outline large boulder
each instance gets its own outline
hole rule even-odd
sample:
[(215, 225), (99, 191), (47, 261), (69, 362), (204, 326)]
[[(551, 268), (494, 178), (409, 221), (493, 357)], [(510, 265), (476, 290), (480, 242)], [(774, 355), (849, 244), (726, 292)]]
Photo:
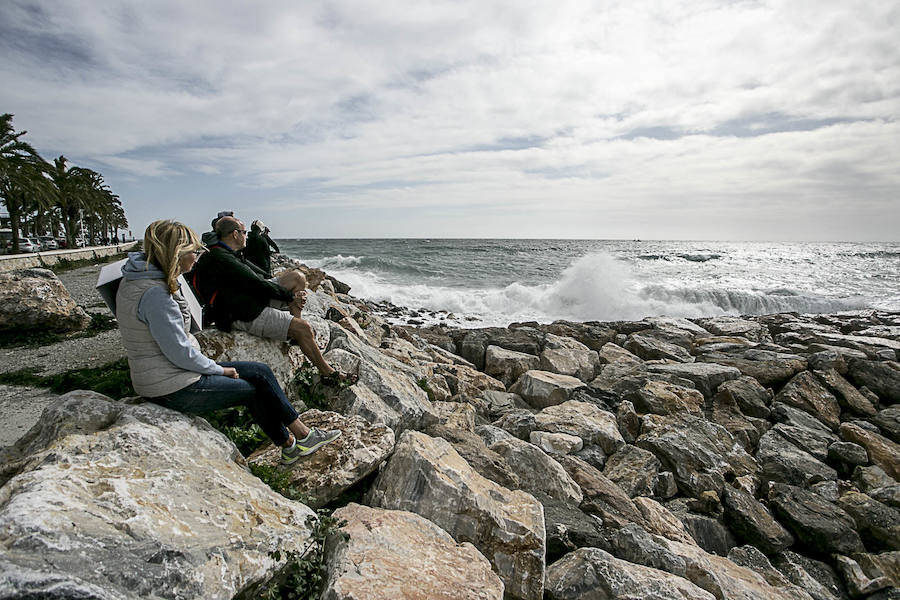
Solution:
[(619, 431), (615, 415), (600, 408), (594, 404), (571, 400), (561, 404), (547, 407), (534, 416), (534, 426), (537, 430), (555, 433), (564, 433), (576, 436), (582, 439), (585, 446), (597, 445), (601, 447), (606, 454), (612, 454), (625, 445), (625, 441)]
[(503, 382), (506, 386), (510, 386), (517, 381), (520, 376), (530, 370), (537, 370), (540, 366), (540, 358), (534, 355), (505, 349), (498, 346), (488, 346), (485, 353), (485, 373)]
[(373, 425), (359, 416), (346, 417), (329, 411), (310, 410), (301, 414), (301, 420), (309, 427), (340, 430), (343, 435), (311, 455), (303, 457), (289, 467), (280, 467), (280, 448), (269, 445), (251, 455), (248, 460), (251, 464), (280, 470), (284, 473), (286, 482), (302, 492), (306, 504), (313, 508), (319, 508), (337, 498), (345, 491), (375, 471), (393, 450), (395, 441), (393, 431), (382, 425)]
[(544, 515), (541, 504), (530, 495), (518, 490), (510, 491), (483, 477), (471, 468), (446, 440), (407, 430), (396, 445), (394, 453), (373, 484), (368, 497), (370, 505), (396, 510), (407, 510), (427, 518), (451, 534), (457, 542), (470, 542), (486, 556), (504, 584), (507, 597), (525, 600), (540, 600), (543, 594), (545, 543)]
[(900, 443), (900, 403), (879, 411), (868, 420), (878, 427), (886, 437), (896, 443)]
[(315, 514), (304, 505), (287, 500), (250, 473), (233, 444), (203, 421), (153, 404), (125, 405), (93, 392), (76, 391), (65, 395), (45, 410), (39, 422), (1, 457), (8, 479), (0, 490), (0, 595), (7, 597), (58, 598), (230, 598), (238, 592), (267, 579), (285, 566), (286, 557), (276, 561), (271, 552), (301, 552), (309, 539)]
[(693, 362), (694, 360), (689, 351), (682, 346), (667, 341), (662, 339), (641, 333), (642, 334), (632, 334), (625, 343), (624, 348), (644, 360), (668, 359), (680, 362)]
[(752, 377), (765, 387), (777, 386), (797, 373), (806, 369), (808, 365), (807, 361), (798, 356), (771, 351), (751, 349), (725, 353), (721, 352), (710, 352), (702, 354), (697, 357), (698, 362), (716, 363), (722, 365), (737, 368), (743, 375)]
[(603, 472), (605, 476), (615, 483), (631, 498), (638, 496), (652, 496), (656, 487), (661, 463), (652, 453), (632, 445), (627, 445), (610, 456), (605, 465)]
[(783, 434), (791, 429), (781, 425), (777, 426), (762, 436), (755, 456), (761, 467), (761, 475), (766, 480), (801, 486), (807, 486), (822, 481), (832, 481), (837, 479), (837, 472), (831, 467), (816, 459), (808, 452), (798, 447)]
[(527, 327), (513, 329), (501, 328), (491, 328), (451, 331), (450, 335), (456, 345), (456, 350), (458, 354), (473, 364), (480, 370), (485, 369), (485, 355), (487, 347), (492, 345), (511, 350), (538, 356), (543, 346), (544, 333)]
[(900, 511), (884, 504), (863, 493), (851, 490), (841, 496), (837, 504), (854, 520), (857, 529), (865, 545), (873, 551), (895, 551), (900, 550)]
[(651, 372), (672, 374), (692, 381), (698, 390), (708, 399), (714, 395), (721, 384), (741, 378), (741, 373), (737, 368), (710, 363), (684, 363), (682, 364), (672, 364), (652, 365), (648, 367)]
[(583, 499), (582, 492), (577, 483), (570, 477), (559, 463), (535, 445), (517, 438), (511, 437), (489, 445), (490, 450), (501, 456), (512, 468), (519, 479), (519, 489), (534, 494), (542, 494), (561, 502), (578, 506)]
[(683, 578), (658, 569), (635, 564), (617, 558), (600, 548), (581, 548), (565, 556), (548, 567), (546, 597), (550, 600), (639, 599), (646, 600), (715, 600), (715, 596)]
[(816, 374), (819, 378), (835, 396), (842, 407), (847, 409), (859, 415), (871, 417), (876, 414), (876, 409), (872, 402), (867, 398), (840, 374), (834, 368), (830, 368), (820, 371), (816, 371)]
[(565, 375), (573, 376), (584, 381), (592, 380), (600, 364), (598, 353), (572, 338), (559, 336), (547, 333), (543, 350), (540, 355), (540, 369)]
[(727, 478), (756, 474), (758, 464), (723, 427), (697, 416), (683, 413), (667, 417), (648, 415), (643, 418), (643, 432), (637, 440), (636, 445), (655, 454), (660, 460), (664, 468), (673, 472), (680, 490), (687, 495), (697, 497), (708, 490), (721, 494)]
[[(622, 380), (615, 387), (624, 391), (623, 398), (631, 402), (639, 413), (651, 413), (659, 415), (667, 415), (684, 412), (700, 415), (704, 402), (704, 397), (698, 390), (662, 380), (639, 378), (635, 377)], [(639, 384), (639, 388), (628, 386), (629, 380)], [(687, 385), (693, 385), (689, 381)]]
[(863, 544), (855, 529), (856, 525), (851, 517), (839, 507), (816, 494), (798, 487), (775, 482), (769, 490), (768, 502), (778, 520), (792, 532), (798, 542), (813, 552), (825, 554), (831, 553), (848, 554), (864, 550)]
[(328, 572), (321, 600), (347, 600), (367, 598), (392, 598), (403, 599), (422, 598), (452, 600), (502, 600), (503, 584), (482, 554), (469, 542), (458, 543), (445, 531), (430, 521), (414, 513), (373, 508), (352, 503), (335, 511), (334, 518), (346, 523), (340, 527), (340, 534), (330, 537), (328, 545)]
[[(348, 333), (336, 324), (332, 324), (331, 339), (326, 356), (336, 367), (340, 366), (342, 371), (358, 375), (358, 383), (365, 386), (393, 411), (399, 416), (399, 422), (390, 425), (397, 433), (406, 429), (422, 429), (437, 422), (437, 416), (426, 393), (418, 383), (425, 377), (422, 370), (385, 355), (353, 335)], [(341, 350), (347, 354), (338, 354), (336, 350)]]
[(617, 485), (602, 474), (599, 470), (575, 456), (568, 455), (559, 458), (559, 462), (565, 469), (582, 490), (584, 498), (582, 509), (587, 513), (597, 515), (601, 518), (604, 526), (616, 529), (631, 523), (635, 523), (642, 526), (646, 525), (643, 514), (625, 492)]
[(775, 401), (803, 410), (818, 419), (835, 432), (840, 424), (840, 406), (837, 400), (811, 371), (803, 371), (790, 380), (775, 397)]
[(829, 565), (801, 555), (791, 551), (787, 550), (773, 557), (772, 565), (792, 583), (805, 591), (815, 600), (848, 600), (839, 576)]
[(851, 359), (848, 364), (850, 376), (858, 386), (864, 386), (875, 393), (882, 400), (889, 403), (900, 403), (900, 364), (894, 361), (878, 361)]
[(540, 370), (531, 370), (524, 373), (508, 391), (518, 394), (532, 407), (539, 409), (563, 403), (571, 398), (576, 391), (585, 387), (584, 382), (574, 377)]
[(754, 342), (765, 342), (768, 335), (767, 327), (756, 321), (730, 316), (720, 316), (712, 318), (698, 320), (698, 322), (703, 328), (712, 333), (719, 336), (737, 336), (744, 337)]
[(729, 528), (739, 539), (758, 548), (766, 554), (775, 554), (792, 545), (794, 541), (793, 537), (771, 514), (768, 509), (753, 496), (738, 488), (727, 486), (724, 492), (723, 501), (725, 522)]
[(900, 483), (900, 445), (879, 434), (865, 429), (854, 423), (842, 423), (839, 432), (841, 439), (858, 444), (864, 447), (868, 453), (871, 462), (880, 467), (896, 481)]
[(90, 317), (73, 299), (58, 277), (49, 269), (34, 268), (0, 273), (0, 331), (23, 331), (32, 330), (65, 332), (84, 330), (90, 323)]

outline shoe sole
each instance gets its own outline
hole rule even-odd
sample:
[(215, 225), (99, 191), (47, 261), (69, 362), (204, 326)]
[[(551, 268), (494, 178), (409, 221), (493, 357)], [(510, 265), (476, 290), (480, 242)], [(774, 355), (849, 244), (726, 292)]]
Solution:
[(313, 453), (320, 448), (325, 445), (341, 437), (341, 432), (338, 430), (338, 434), (334, 437), (330, 439), (324, 440), (308, 448), (306, 448), (300, 452), (299, 456), (306, 456)]

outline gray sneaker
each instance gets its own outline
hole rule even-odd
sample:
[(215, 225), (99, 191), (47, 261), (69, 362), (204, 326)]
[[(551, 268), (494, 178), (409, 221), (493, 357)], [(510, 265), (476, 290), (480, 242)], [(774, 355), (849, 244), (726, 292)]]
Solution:
[(282, 448), (281, 455), (281, 464), (291, 464), (298, 460), (301, 456), (307, 456), (317, 451), (318, 449), (340, 437), (342, 432), (339, 430), (324, 430), (313, 428), (305, 439), (297, 441), (293, 448), (287, 449)]

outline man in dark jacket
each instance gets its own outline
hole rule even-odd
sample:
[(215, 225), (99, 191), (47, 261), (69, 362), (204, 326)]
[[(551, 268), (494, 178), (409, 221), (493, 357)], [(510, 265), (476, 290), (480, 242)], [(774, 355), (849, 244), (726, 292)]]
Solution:
[(218, 240), (198, 261), (190, 279), (202, 302), (208, 306), (212, 318), (220, 330), (229, 331), (233, 328), (261, 337), (284, 341), (290, 337), (296, 341), (305, 355), (318, 369), (326, 383), (336, 383), (349, 380), (335, 371), (325, 360), (316, 342), (310, 324), (300, 316), (306, 295), (306, 278), (298, 271), (288, 271), (268, 280), (266, 274), (238, 253), (246, 246), (247, 232), (243, 223), (234, 217), (227, 216), (218, 220), (214, 229)]
[(243, 252), (244, 256), (250, 261), (267, 273), (267, 277), (271, 277), (272, 270), (271, 265), (271, 252), (279, 253), (280, 251), (277, 245), (269, 236), (269, 229), (261, 220), (255, 220), (251, 226), (251, 231), (248, 237), (246, 247)]

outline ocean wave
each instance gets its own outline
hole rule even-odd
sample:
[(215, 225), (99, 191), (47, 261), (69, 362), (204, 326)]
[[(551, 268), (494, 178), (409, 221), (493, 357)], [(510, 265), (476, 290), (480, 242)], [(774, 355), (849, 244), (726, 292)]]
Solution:
[(711, 253), (707, 254), (698, 253), (696, 254), (676, 254), (676, 256), (685, 260), (692, 262), (707, 262), (711, 260), (715, 260), (721, 258), (720, 254)]
[(586, 320), (637, 320), (649, 316), (698, 317), (732, 314), (763, 314), (788, 311), (815, 313), (863, 308), (866, 304), (862, 299), (830, 298), (781, 289), (766, 291), (697, 288), (641, 282), (626, 264), (607, 254), (587, 254), (573, 261), (553, 283), (539, 285), (516, 282), (504, 287), (478, 289), (427, 285), (401, 285), (390, 282), (373, 273), (354, 270), (341, 273), (339, 278), (349, 283), (360, 297), (387, 301), (410, 308), (452, 312), (458, 316), (476, 316), (471, 326), (494, 325), (504, 326), (513, 321), (536, 320), (546, 322), (558, 319)]

